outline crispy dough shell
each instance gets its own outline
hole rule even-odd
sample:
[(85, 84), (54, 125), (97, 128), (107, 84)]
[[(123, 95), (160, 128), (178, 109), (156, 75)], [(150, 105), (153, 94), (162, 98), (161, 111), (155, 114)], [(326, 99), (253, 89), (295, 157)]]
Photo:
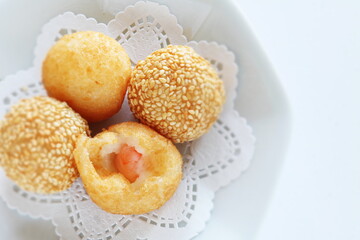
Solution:
[(49, 51), (43, 63), (42, 70), (42, 79), (48, 95), (57, 99), (65, 102), (83, 117), (90, 122), (96, 122), (107, 119), (119, 111), (123, 101), (131, 74), (131, 65), (129, 57), (123, 48), (117, 41), (110, 37), (98, 32), (87, 31), (66, 35), (60, 39)]
[[(111, 126), (108, 130), (101, 133), (93, 138), (81, 137), (78, 139), (77, 146), (74, 152), (76, 163), (86, 190), (93, 201), (105, 211), (116, 214), (143, 214), (159, 208), (173, 195), (181, 180), (182, 174), (182, 159), (181, 155), (171, 141), (160, 135), (150, 128), (144, 125), (133, 122), (127, 122)], [(132, 184), (121, 174), (107, 171), (103, 166), (100, 152), (104, 145), (117, 143), (120, 134), (123, 137), (132, 137), (138, 139), (139, 146), (145, 150), (147, 170), (150, 174), (139, 183), (136, 182)]]

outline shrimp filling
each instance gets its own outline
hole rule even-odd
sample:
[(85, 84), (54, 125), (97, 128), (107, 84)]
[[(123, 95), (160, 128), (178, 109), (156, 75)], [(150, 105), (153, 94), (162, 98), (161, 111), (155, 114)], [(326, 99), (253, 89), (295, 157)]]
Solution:
[(123, 175), (130, 183), (134, 183), (137, 180), (147, 176), (146, 172), (144, 152), (142, 148), (131, 138), (122, 138), (119, 142), (112, 144), (108, 144), (104, 146), (101, 151), (102, 165), (106, 172), (111, 173), (119, 173)]
[(136, 181), (136, 180), (140, 175), (142, 171), (143, 167), (142, 154), (136, 151), (135, 147), (130, 146), (126, 144), (122, 144), (114, 160), (115, 169), (130, 181), (132, 183)]

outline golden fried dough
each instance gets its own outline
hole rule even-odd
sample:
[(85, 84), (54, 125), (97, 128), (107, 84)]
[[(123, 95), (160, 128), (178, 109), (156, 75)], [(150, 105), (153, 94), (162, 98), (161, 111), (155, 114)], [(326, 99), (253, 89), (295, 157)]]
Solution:
[[(107, 130), (97, 135), (93, 138), (89, 138), (84, 136), (79, 137), (76, 148), (74, 152), (76, 163), (86, 190), (93, 201), (105, 211), (116, 214), (142, 214), (159, 208), (172, 196), (180, 182), (182, 175), (182, 159), (181, 155), (171, 141), (162, 136), (150, 128), (139, 123), (131, 122), (127, 122), (114, 125)], [(120, 153), (118, 152), (122, 145), (128, 145), (141, 156), (142, 166), (138, 172), (140, 176), (133, 183), (125, 176), (117, 171), (114, 161)]]
[(155, 51), (144, 60), (138, 62), (132, 73), (128, 91), (128, 97), (131, 110), (138, 119), (143, 123), (151, 127), (164, 136), (176, 143), (194, 140), (204, 134), (212, 125), (216, 120), (222, 109), (225, 99), (225, 95), (223, 83), (211, 66), (209, 62), (200, 56), (190, 47), (177, 45), (178, 46), (171, 46)]
[(118, 42), (110, 37), (98, 32), (87, 31), (85, 32), (79, 32), (64, 36), (50, 49), (43, 63), (42, 72), (42, 80), (49, 96), (68, 103), (73, 109), (90, 122), (96, 122), (107, 119), (119, 111), (121, 107), (131, 73), (131, 65), (130, 60), (126, 52)]
[(71, 186), (75, 179), (79, 176), (73, 156), (76, 140), (79, 135), (85, 135), (89, 133), (87, 122), (78, 114), (73, 111), (67, 104), (48, 97), (35, 97), (22, 100), (17, 104), (12, 107), (10, 111), (0, 123), (0, 166), (3, 167), (8, 177), (25, 190), (40, 193), (52, 193), (64, 190)]

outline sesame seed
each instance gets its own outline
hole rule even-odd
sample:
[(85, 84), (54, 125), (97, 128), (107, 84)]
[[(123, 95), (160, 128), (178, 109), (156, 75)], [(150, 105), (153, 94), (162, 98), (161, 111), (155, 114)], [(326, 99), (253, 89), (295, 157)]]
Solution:
[[(72, 152), (75, 147), (76, 136), (83, 134), (88, 134), (89, 130), (86, 121), (65, 104), (54, 99), (46, 97), (34, 97), (27, 99), (21, 100), (18, 104), (14, 105), (4, 119), (0, 121), (0, 142), (7, 143), (0, 146), (0, 163), (9, 178), (15, 182), (25, 190), (41, 193), (51, 193), (64, 190), (69, 187), (78, 176), (73, 157)], [(33, 114), (25, 114), (30, 111)], [(68, 171), (69, 167), (73, 170)], [(33, 122), (32, 118), (36, 118)]]
[[(176, 142), (180, 142), (189, 141), (197, 138), (206, 132), (214, 122), (221, 111), (225, 98), (224, 86), (222, 80), (219, 78), (209, 62), (197, 54), (194, 50), (189, 47), (183, 46), (171, 46), (155, 51), (144, 60), (138, 62), (134, 69), (130, 83), (128, 97), (130, 108), (136, 117), (165, 136)], [(148, 109), (147, 113), (144, 109)]]

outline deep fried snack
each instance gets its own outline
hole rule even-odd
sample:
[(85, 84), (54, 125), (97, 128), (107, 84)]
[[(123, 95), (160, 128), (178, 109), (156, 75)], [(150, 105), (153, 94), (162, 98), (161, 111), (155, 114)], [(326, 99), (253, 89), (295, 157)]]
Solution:
[(3, 167), (8, 177), (25, 190), (40, 193), (52, 193), (61, 191), (67, 189), (74, 181), (79, 176), (73, 156), (76, 140), (79, 135), (84, 135), (88, 134), (88, 126), (86, 121), (78, 114), (73, 111), (67, 104), (48, 97), (35, 97), (22, 100), (17, 104), (12, 107), (10, 111), (0, 123), (0, 166)]
[(49, 96), (68, 103), (73, 109), (90, 122), (96, 122), (107, 119), (119, 111), (123, 101), (131, 74), (131, 65), (130, 60), (126, 52), (117, 41), (110, 37), (98, 32), (87, 31), (85, 32), (79, 32), (64, 36), (50, 49), (43, 64), (42, 71), (42, 80)]
[(159, 208), (172, 196), (180, 182), (182, 174), (182, 159), (181, 155), (171, 141), (162, 136), (150, 128), (142, 124), (133, 122), (127, 122), (114, 125), (107, 130), (97, 135), (93, 138), (88, 138), (83, 136), (79, 137), (76, 148), (74, 152), (76, 163), (86, 190), (93, 201), (105, 211), (116, 214), (142, 214)]
[(153, 128), (164, 136), (176, 143), (194, 140), (204, 134), (212, 125), (217, 119), (225, 100), (224, 86), (222, 81), (211, 67), (210, 63), (199, 55), (190, 47), (177, 45), (178, 46), (171, 46), (155, 51), (144, 60), (139, 62), (133, 70), (128, 91), (129, 105), (136, 118), (140, 119), (141, 122)]

